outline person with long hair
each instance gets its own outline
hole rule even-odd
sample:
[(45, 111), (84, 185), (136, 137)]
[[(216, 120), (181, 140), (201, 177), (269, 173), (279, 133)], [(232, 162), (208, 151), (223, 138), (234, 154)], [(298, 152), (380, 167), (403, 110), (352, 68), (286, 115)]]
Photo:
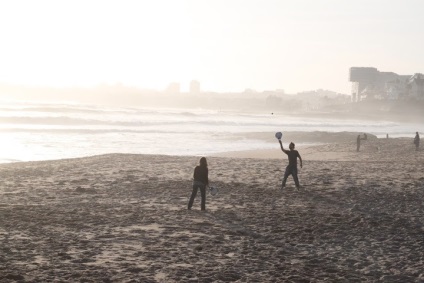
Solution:
[(209, 184), (208, 173), (208, 166), (207, 161), (205, 157), (202, 157), (199, 162), (199, 165), (195, 167), (194, 172), (193, 179), (192, 193), (188, 204), (188, 208), (190, 211), (197, 193), (198, 189), (200, 189), (201, 195), (201, 210), (205, 211), (206, 199), (206, 188)]

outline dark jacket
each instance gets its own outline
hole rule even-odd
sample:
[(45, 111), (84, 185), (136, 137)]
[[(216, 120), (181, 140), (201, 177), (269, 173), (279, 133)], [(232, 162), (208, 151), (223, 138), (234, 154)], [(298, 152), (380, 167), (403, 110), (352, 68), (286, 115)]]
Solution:
[(208, 167), (196, 166), (194, 172), (194, 176), (193, 174), (194, 181), (202, 182), (203, 184), (208, 185)]

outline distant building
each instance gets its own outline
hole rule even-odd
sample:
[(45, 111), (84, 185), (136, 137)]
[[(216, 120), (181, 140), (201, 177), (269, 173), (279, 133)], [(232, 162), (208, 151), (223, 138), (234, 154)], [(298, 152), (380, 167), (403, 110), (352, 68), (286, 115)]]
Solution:
[(200, 82), (195, 80), (192, 80), (190, 83), (190, 93), (193, 94), (199, 94), (200, 92)]
[(424, 75), (419, 73), (417, 73), (410, 77), (407, 84), (408, 93), (410, 98), (419, 99), (421, 100), (424, 99)]
[(386, 92), (386, 98), (389, 100), (396, 100), (407, 97), (407, 90), (405, 85), (405, 81), (399, 79), (395, 79), (397, 80), (390, 81), (386, 83), (386, 88), (385, 86)]
[(180, 84), (176, 82), (171, 82), (173, 83), (170, 83), (166, 89), (166, 93), (171, 94), (176, 94), (180, 93)]
[(351, 67), (349, 74), (349, 81), (352, 82), (352, 101), (355, 102), (367, 99), (394, 99), (405, 98), (409, 96), (408, 87), (408, 81), (411, 77), (411, 75), (401, 75), (391, 72), (381, 72), (372, 67)]
[(352, 82), (352, 102), (356, 102), (361, 100), (360, 94), (368, 87), (366, 86), (372, 85), (376, 80), (377, 75), (378, 77), (378, 71), (376, 68), (366, 67), (351, 67), (349, 71), (349, 81)]

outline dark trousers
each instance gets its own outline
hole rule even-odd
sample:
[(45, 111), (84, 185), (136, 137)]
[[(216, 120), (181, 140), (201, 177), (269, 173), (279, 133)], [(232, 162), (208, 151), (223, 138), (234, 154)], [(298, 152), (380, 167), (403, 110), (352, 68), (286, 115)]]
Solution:
[(292, 166), (288, 165), (286, 168), (284, 176), (282, 183), (282, 187), (285, 187), (287, 179), (289, 175), (292, 175), (296, 186), (298, 189), (300, 186), (298, 178), (298, 173), (297, 166)]
[(206, 196), (206, 186), (204, 185), (197, 184), (193, 184), (193, 189), (188, 205), (188, 209), (191, 209), (192, 206), (195, 198), (197, 194), (198, 189), (200, 189), (201, 195), (201, 210), (205, 210)]

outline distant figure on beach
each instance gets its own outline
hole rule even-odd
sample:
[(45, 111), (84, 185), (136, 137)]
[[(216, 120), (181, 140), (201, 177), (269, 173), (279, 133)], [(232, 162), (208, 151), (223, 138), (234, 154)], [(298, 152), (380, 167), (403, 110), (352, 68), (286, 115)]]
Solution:
[(414, 139), (414, 143), (416, 147), (417, 152), (419, 150), (420, 138), (419, 134), (417, 131)]
[(360, 148), (361, 138), (359, 134), (357, 137), (357, 152), (359, 152)]
[(208, 173), (208, 168), (207, 161), (205, 157), (202, 157), (200, 160), (199, 165), (195, 167), (194, 171), (193, 180), (192, 192), (188, 205), (188, 210), (191, 210), (194, 200), (197, 194), (198, 189), (200, 189), (201, 195), (201, 210), (203, 211), (205, 210), (206, 198), (206, 188), (209, 184)]
[(365, 133), (363, 134), (364, 136), (363, 140), (367, 140), (367, 134)]
[(301, 188), (300, 187), (298, 177), (297, 162), (297, 158), (299, 158), (300, 164), (301, 169), (302, 167), (302, 159), (298, 151), (294, 149), (295, 145), (292, 141), (289, 146), (289, 150), (284, 149), (283, 146), (282, 141), (279, 139), (280, 146), (282, 151), (286, 154), (288, 155), (289, 163), (285, 170), (281, 188), (282, 189), (285, 187), (287, 179), (290, 174), (293, 178), (297, 189)]
[(386, 139), (390, 138), (389, 137), (389, 134), (386, 134)]

